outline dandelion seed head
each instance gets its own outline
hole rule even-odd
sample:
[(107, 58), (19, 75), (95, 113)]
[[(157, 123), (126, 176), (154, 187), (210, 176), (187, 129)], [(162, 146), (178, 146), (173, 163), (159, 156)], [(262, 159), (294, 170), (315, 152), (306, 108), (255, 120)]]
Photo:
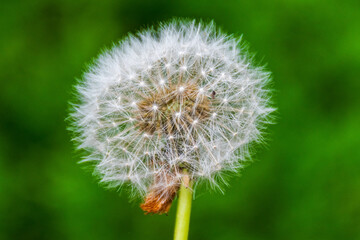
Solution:
[(227, 36), (218, 31), (213, 23), (206, 25), (195, 22), (173, 22), (161, 25), (157, 30), (146, 30), (135, 36), (130, 36), (99, 56), (93, 65), (84, 75), (83, 80), (76, 88), (81, 102), (76, 105), (72, 114), (79, 147), (88, 151), (84, 161), (95, 161), (95, 170), (104, 184), (116, 188), (128, 183), (135, 195), (147, 196), (143, 209), (148, 209), (149, 205), (154, 206), (154, 196), (161, 196), (164, 205), (159, 205), (158, 212), (166, 212), (169, 199), (173, 199), (178, 189), (185, 168), (192, 179), (203, 180), (217, 187), (217, 176), (227, 172), (236, 172), (243, 167), (239, 160), (244, 161), (250, 158), (249, 144), (262, 141), (262, 133), (266, 125), (271, 122), (271, 113), (275, 110), (271, 107), (268, 87), (269, 73), (258, 67), (253, 66), (247, 53), (239, 43), (238, 39)]

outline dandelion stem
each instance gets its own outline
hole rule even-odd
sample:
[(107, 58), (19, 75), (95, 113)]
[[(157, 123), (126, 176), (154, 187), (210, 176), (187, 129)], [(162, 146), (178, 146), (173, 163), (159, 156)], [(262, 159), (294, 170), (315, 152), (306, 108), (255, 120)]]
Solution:
[(187, 240), (188, 238), (189, 226), (190, 222), (190, 218), (192, 199), (193, 194), (191, 188), (192, 183), (190, 180), (188, 175), (185, 175), (181, 184), (178, 200), (178, 204), (176, 216), (176, 219), (174, 235), (174, 240)]

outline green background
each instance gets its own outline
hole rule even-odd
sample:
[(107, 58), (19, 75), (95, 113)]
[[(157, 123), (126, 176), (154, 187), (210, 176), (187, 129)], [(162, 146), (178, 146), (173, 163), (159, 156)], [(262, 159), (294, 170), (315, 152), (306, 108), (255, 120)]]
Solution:
[(99, 188), (97, 181), (77, 163), (80, 159), (73, 146), (64, 119), (67, 115), (68, 103), (76, 77), (80, 77), (86, 65), (105, 47), (133, 32), (162, 20), (178, 17), (213, 19), (225, 32), (243, 35), (259, 63), (267, 63), (267, 67), (273, 74), (278, 123), (270, 127), (268, 145), (259, 148), (252, 164), (243, 171), (241, 178), (232, 178), (225, 195), (201, 190), (193, 203), (190, 233), (190, 239), (239, 239), (243, 240), (278, 239), (360, 239), (360, 61), (360, 1), (319, 1), (309, 0), (287, 1), (220, 1), (204, 0), (158, 1), (77, 1), (73, 0), (55, 1), (6, 1), (0, 3), (0, 235), (1, 239), (172, 239), (176, 207), (172, 208), (168, 216), (144, 216), (136, 201), (129, 204), (127, 195)]

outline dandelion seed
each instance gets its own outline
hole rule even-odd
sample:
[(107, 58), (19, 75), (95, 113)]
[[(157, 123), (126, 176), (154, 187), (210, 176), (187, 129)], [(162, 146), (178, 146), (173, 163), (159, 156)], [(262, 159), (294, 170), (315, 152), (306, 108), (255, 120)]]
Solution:
[(179, 68), (183, 71), (186, 71), (187, 70), (187, 66), (182, 66)]

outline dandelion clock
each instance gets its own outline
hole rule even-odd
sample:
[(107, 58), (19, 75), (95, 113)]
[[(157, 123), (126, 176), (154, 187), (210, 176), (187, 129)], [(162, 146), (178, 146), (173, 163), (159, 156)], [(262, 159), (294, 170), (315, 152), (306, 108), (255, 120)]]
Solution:
[(94, 164), (94, 174), (98, 176), (100, 182), (110, 188), (129, 187), (131, 197), (139, 197), (143, 200), (140, 206), (145, 213), (160, 214), (168, 212), (174, 199), (178, 197), (178, 207), (176, 216), (175, 239), (187, 239), (189, 224), (191, 202), (196, 186), (205, 182), (217, 189), (224, 180), (223, 175), (232, 172), (237, 173), (250, 158), (250, 144), (263, 141), (261, 134), (266, 126), (271, 120), (271, 114), (274, 110), (270, 104), (269, 73), (253, 65), (250, 58), (238, 39), (223, 34), (211, 23), (207, 25), (193, 21), (180, 21), (176, 20), (128, 37), (100, 55), (89, 68), (76, 87), (78, 102), (73, 104), (71, 118), (79, 149), (85, 150), (83, 162), (90, 162)]

